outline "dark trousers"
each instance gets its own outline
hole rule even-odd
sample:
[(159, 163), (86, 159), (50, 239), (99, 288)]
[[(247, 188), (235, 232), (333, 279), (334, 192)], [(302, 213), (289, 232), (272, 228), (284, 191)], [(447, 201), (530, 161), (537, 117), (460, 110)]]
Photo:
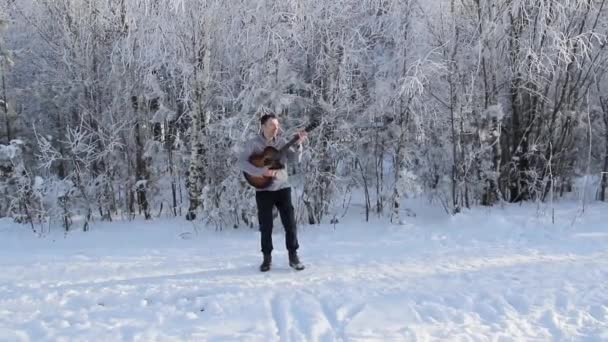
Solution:
[(286, 247), (288, 251), (296, 251), (299, 247), (297, 236), (297, 231), (294, 210), (291, 199), (291, 188), (286, 188), (275, 191), (256, 191), (256, 201), (261, 234), (261, 249), (264, 254), (270, 254), (273, 249), (272, 237), (273, 221), (273, 207), (276, 206), (279, 212), (281, 220), (285, 230)]

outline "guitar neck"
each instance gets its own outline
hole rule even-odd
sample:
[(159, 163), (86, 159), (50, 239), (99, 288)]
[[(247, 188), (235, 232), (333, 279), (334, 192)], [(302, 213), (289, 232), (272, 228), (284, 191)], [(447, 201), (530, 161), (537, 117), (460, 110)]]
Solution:
[[(299, 140), (299, 136), (295, 135), (294, 137), (278, 150), (280, 151), (278, 152), (282, 153), (284, 152), (293, 145)], [(318, 126), (319, 122), (315, 121), (311, 123), (304, 129), (305, 132), (309, 132), (313, 129)]]
[(283, 146), (279, 149), (279, 152), (282, 153), (286, 151), (288, 149), (298, 141), (298, 136), (295, 136)]

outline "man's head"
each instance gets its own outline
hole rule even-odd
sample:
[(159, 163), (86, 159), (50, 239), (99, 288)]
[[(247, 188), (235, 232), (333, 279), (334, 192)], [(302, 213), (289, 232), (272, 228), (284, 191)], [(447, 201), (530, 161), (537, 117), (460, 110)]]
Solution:
[(263, 115), (260, 119), (261, 127), (264, 135), (266, 139), (270, 139), (275, 138), (280, 128), (278, 119), (275, 114), (270, 113)]

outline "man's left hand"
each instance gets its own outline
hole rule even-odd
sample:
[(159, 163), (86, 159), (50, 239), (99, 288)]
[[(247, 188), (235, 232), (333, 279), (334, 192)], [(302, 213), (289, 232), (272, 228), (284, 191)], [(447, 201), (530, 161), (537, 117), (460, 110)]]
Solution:
[(301, 131), (297, 133), (298, 137), (298, 139), (297, 144), (301, 145), (307, 138), (308, 137), (308, 133), (305, 131)]

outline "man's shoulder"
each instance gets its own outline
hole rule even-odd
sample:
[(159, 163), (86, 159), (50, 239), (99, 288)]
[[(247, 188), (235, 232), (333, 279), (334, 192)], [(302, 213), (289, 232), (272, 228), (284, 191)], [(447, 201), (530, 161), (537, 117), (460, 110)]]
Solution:
[(251, 135), (244, 140), (244, 144), (248, 144), (255, 143), (263, 141), (262, 140), (259, 134), (254, 134), (256, 135)]
[(259, 135), (252, 135), (242, 142), (241, 147), (241, 148), (250, 149), (256, 150), (263, 149), (264, 145), (264, 142)]

